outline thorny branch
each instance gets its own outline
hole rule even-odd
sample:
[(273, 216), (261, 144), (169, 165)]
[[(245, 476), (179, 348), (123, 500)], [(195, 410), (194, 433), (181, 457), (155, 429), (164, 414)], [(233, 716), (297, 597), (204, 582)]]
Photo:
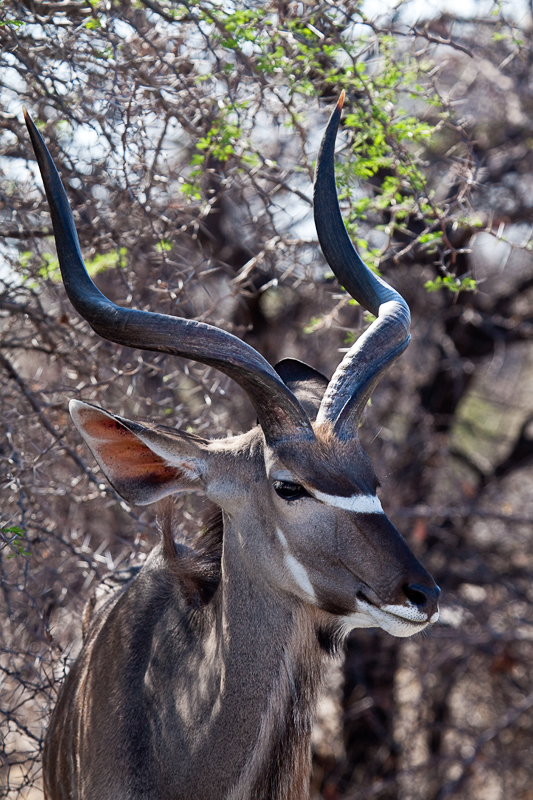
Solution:
[[(347, 97), (337, 158), (342, 210), (361, 255), (407, 296), (413, 312), (413, 343), (374, 395), (359, 435), (381, 476), (383, 503), (443, 589), (443, 624), (425, 638), (395, 642), (373, 631), (359, 631), (349, 643), (338, 702), (343, 722), (334, 748), (325, 735), (314, 756), (313, 798), (438, 799), (440, 791), (471, 800), (498, 794), (503, 780), (508, 796), (524, 796), (531, 788), (533, 575), (531, 482), (533, 458), (531, 357), (533, 263), (531, 252), (530, 50), (531, 20), (520, 29), (497, 9), (490, 19), (456, 20), (446, 14), (415, 24), (405, 21), (401, 2), (380, 18), (365, 16), (358, 2), (189, 3), (31, 3), (4, 0), (0, 12), (0, 288), (0, 445), (1, 529), (20, 528), (26, 556), (9, 533), (0, 537), (0, 785), (9, 800), (39, 791), (38, 762), (46, 718), (78, 642), (82, 605), (105, 570), (141, 562), (158, 537), (152, 509), (128, 509), (83, 455), (65, 409), (68, 397), (78, 397), (122, 415), (187, 429), (210, 438), (244, 430), (255, 422), (249, 407), (228, 381), (194, 364), (111, 346), (96, 339), (71, 310), (60, 283), (46, 202), (35, 184), (34, 160), (19, 114), (24, 103), (38, 122), (63, 176), (89, 269), (101, 290), (116, 303), (218, 323), (253, 343), (273, 364), (285, 356), (301, 358), (329, 376), (366, 321), (332, 282), (316, 244), (311, 212), (313, 166), (319, 134), (333, 100), (344, 87)], [(194, 531), (203, 507), (190, 498), (180, 503), (182, 529)], [(478, 293), (458, 290), (477, 280)]]

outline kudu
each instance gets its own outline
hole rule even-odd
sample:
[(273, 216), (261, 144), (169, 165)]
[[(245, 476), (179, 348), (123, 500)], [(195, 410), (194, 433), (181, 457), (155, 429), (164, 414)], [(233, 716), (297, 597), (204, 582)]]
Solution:
[(314, 212), (321, 249), (340, 283), (376, 319), (346, 355), (330, 381), (308, 365), (288, 358), (273, 368), (254, 349), (227, 332), (199, 322), (115, 306), (100, 293), (85, 270), (72, 217), (62, 183), (40, 134), (27, 116), (27, 122), (49, 202), (63, 280), (71, 302), (97, 333), (116, 343), (190, 358), (219, 369), (243, 387), (255, 408), (259, 424), (246, 434), (214, 441), (153, 424), (133, 422), (77, 400), (70, 401), (71, 417), (112, 485), (129, 503), (148, 504), (176, 491), (201, 490), (221, 511), (223, 526), (201, 541), (199, 552), (175, 543), (169, 530), (136, 576), (94, 606), (81, 653), (68, 674), (53, 715), (44, 752), (45, 797), (54, 800), (302, 800), (309, 794), (311, 729), (316, 696), (331, 653), (352, 628), (378, 626), (395, 636), (408, 637), (438, 619), (438, 589), (384, 513), (376, 495), (377, 479), (358, 438), (358, 425), (369, 396), (386, 368), (402, 353), (409, 341), (410, 312), (404, 298), (366, 267), (352, 246), (339, 211), (334, 174), (334, 151), (344, 92), (325, 130), (316, 170)]

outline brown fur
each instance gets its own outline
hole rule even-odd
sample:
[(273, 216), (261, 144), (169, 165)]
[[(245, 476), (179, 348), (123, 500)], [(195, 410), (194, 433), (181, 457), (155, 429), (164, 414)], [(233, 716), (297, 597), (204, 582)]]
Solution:
[(371, 495), (379, 484), (369, 459), (357, 438), (340, 440), (334, 435), (332, 423), (327, 422), (314, 425), (315, 439), (302, 438), (295, 440), (288, 440), (277, 445), (276, 456), (294, 475), (296, 479), (308, 488), (336, 495), (350, 496), (359, 493)]
[[(365, 624), (376, 619), (366, 608), (413, 603), (404, 589), (414, 585), (424, 607), (422, 628), (437, 610), (438, 588), (382, 513), (356, 513), (310, 498), (292, 504), (279, 493), (278, 479), (337, 497), (373, 494), (378, 481), (356, 437), (359, 415), (378, 376), (407, 343), (409, 312), (403, 299), (376, 279), (355, 257), (336, 204), (333, 157), (343, 93), (329, 124), (318, 161), (315, 198), (317, 229), (324, 252), (343, 286), (379, 319), (337, 370), (331, 382), (311, 367), (290, 359), (277, 366), (280, 375), (302, 400), (309, 417), (259, 354), (227, 333), (194, 321), (118, 308), (98, 295), (80, 261), (72, 219), (51, 159), (35, 126), (28, 124), (49, 198), (68, 297), (96, 331), (118, 343), (194, 358), (233, 377), (252, 399), (263, 429), (214, 443), (181, 432), (128, 421), (76, 400), (70, 405), (73, 418), (108, 479), (126, 501), (143, 505), (177, 492), (200, 491), (224, 509), (224, 534), (220, 510), (192, 541), (184, 541), (174, 529), (171, 501), (161, 508), (162, 546), (156, 547), (136, 576), (128, 569), (102, 583), (88, 609), (86, 640), (64, 683), (50, 725), (43, 756), (46, 800), (307, 800), (309, 794), (311, 718), (327, 654), (336, 647), (335, 619), (344, 631), (361, 606)], [(386, 628), (402, 636), (415, 631), (389, 615)], [(319, 418), (335, 420), (336, 438), (331, 424), (311, 425), (320, 406)], [(394, 296), (396, 312), (380, 312)]]
[(163, 553), (169, 568), (182, 588), (187, 601), (191, 607), (197, 608), (209, 602), (220, 582), (223, 533), (222, 510), (214, 504), (206, 515), (197, 535), (191, 540), (187, 540), (176, 525), (174, 511), (175, 507), (174, 498), (170, 496), (159, 502), (158, 521), (162, 536)]

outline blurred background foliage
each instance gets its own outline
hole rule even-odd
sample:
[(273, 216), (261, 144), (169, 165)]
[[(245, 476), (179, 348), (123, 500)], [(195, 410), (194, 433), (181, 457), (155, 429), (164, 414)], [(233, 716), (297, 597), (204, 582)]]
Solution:
[[(315, 731), (313, 798), (415, 800), (532, 798), (533, 519), (533, 303), (532, 8), (526, 3), (465, 2), (454, 7), (404, 2), (148, 0), (3, 0), (0, 4), (0, 615), (0, 788), (8, 799), (41, 798), (39, 764), (44, 728), (61, 679), (79, 646), (81, 611), (96, 582), (110, 569), (142, 562), (158, 537), (154, 508), (130, 508), (106, 483), (67, 417), (67, 399), (76, 396), (130, 417), (145, 418), (215, 437), (239, 432), (255, 422), (248, 402), (233, 384), (213, 370), (165, 356), (123, 349), (97, 338), (71, 308), (60, 283), (49, 215), (21, 114), (24, 104), (40, 127), (66, 185), (87, 266), (99, 286), (114, 302), (208, 321), (240, 335), (274, 363), (285, 356), (302, 358), (329, 375), (368, 319), (333, 281), (316, 242), (311, 206), (314, 163), (324, 122), (342, 88), (347, 92), (337, 159), (337, 178), (345, 222), (365, 261), (405, 294), (413, 313), (413, 343), (377, 389), (360, 432), (380, 477), (385, 509), (443, 588), (442, 623), (427, 636), (395, 641), (380, 631), (354, 631), (343, 663), (332, 670)], [(195, 497), (181, 500), (183, 531), (194, 531), (203, 503)]]

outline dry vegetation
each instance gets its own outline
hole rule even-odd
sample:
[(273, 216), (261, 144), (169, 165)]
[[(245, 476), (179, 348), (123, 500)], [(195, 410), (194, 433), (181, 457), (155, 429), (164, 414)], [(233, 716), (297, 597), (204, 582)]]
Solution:
[[(284, 356), (300, 357), (330, 375), (350, 337), (366, 320), (329, 279), (310, 220), (311, 180), (319, 133), (333, 98), (348, 90), (338, 176), (351, 233), (368, 244), (363, 256), (404, 293), (413, 310), (413, 344), (377, 390), (360, 433), (381, 478), (383, 506), (443, 588), (442, 624), (426, 637), (395, 641), (380, 631), (355, 632), (321, 711), (313, 784), (315, 798), (353, 800), (532, 799), (533, 681), (530, 673), (533, 654), (533, 393), (533, 264), (531, 240), (533, 201), (531, 17), (518, 20), (504, 4), (483, 18), (459, 21), (444, 15), (413, 27), (407, 6), (370, 20), (357, 2), (156, 2), (9, 0), (0, 6), (0, 482), (0, 788), (8, 799), (40, 798), (39, 765), (43, 731), (61, 679), (79, 644), (82, 608), (97, 580), (109, 570), (141, 562), (158, 536), (154, 508), (130, 508), (108, 487), (68, 419), (67, 400), (77, 396), (129, 417), (149, 419), (215, 436), (246, 429), (255, 420), (244, 396), (222, 375), (183, 361), (121, 348), (97, 339), (71, 308), (60, 285), (49, 219), (21, 114), (22, 103), (39, 123), (66, 184), (87, 264), (100, 288), (117, 303), (210, 321), (242, 336), (274, 363)], [(202, 502), (194, 498), (181, 500), (184, 531), (194, 530)]]

